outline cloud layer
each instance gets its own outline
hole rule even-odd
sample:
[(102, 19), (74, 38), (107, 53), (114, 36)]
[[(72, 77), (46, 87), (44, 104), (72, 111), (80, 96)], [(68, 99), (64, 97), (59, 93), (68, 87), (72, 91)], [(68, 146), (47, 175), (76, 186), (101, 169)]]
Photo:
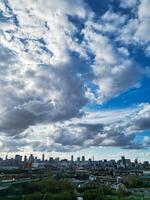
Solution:
[(146, 130), (150, 129), (150, 104), (140, 104), (137, 108), (129, 109), (123, 109), (106, 111), (96, 112), (92, 112), (85, 113), (85, 115), (79, 118), (73, 118), (72, 120), (61, 122), (57, 122), (52, 124), (42, 125), (38, 125), (30, 126), (26, 131), (22, 132), (22, 134), (10, 136), (6, 138), (4, 134), (1, 140), (1, 148), (5, 150), (9, 150), (16, 151), (20, 149), (22, 150), (43, 151), (60, 151), (67, 152), (79, 150), (85, 148), (100, 146), (114, 146), (131, 149), (149, 148), (149, 137), (147, 136), (143, 138), (140, 143), (136, 143), (135, 140), (136, 135), (142, 133)]
[[(119, 1), (119, 5), (121, 9), (130, 9), (130, 14), (124, 14), (120, 12), (116, 12), (111, 8), (107, 10), (101, 16), (94, 12), (87, 2), (80, 0), (75, 1), (57, 0), (53, 1), (47, 0), (32, 0), (28, 2), (24, 0), (0, 0), (0, 7), (0, 110), (1, 114), (0, 119), (0, 149), (3, 151), (7, 150), (14, 151), (25, 150), (29, 149), (43, 151), (75, 151), (84, 148), (94, 146), (123, 146), (121, 147), (134, 146), (135, 133), (150, 129), (150, 109), (149, 104), (144, 103), (132, 111), (122, 111), (90, 113), (85, 112), (89, 103), (101, 105), (112, 99), (117, 97), (133, 88), (140, 88), (142, 79), (149, 77), (149, 66), (143, 66), (133, 58), (130, 48), (140, 48), (144, 49), (145, 58), (150, 56), (150, 49), (149, 24), (150, 16), (149, 12), (150, 4), (150, 0), (136, 1)], [(112, 119), (115, 112), (118, 114), (124, 112), (125, 116), (118, 119)], [(140, 147), (148, 147), (149, 143), (149, 139), (145, 137)], [(105, 114), (106, 121), (101, 120)], [(131, 118), (130, 123), (128, 120), (129, 114)], [(113, 115), (110, 119), (108, 115)]]

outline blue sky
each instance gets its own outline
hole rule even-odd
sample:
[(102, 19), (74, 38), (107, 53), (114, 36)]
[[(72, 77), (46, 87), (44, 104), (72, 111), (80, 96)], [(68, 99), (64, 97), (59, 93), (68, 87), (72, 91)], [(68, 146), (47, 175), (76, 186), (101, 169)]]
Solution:
[(0, 121), (0, 146), (1, 156), (8, 152), (12, 155), (19, 152), (23, 154), (29, 154), (33, 152), (38, 155), (44, 152), (49, 155), (68, 157), (72, 154), (76, 156), (86, 153), (86, 157), (90, 157), (94, 155), (96, 159), (113, 158), (118, 158), (123, 154), (132, 159), (137, 157), (141, 160), (150, 160), (150, 86), (150, 34), (150, 16), (149, 12), (150, 6), (150, 0), (75, 0), (44, 0), (32, 0), (28, 2), (24, 0), (0, 0), (0, 110), (1, 114)]

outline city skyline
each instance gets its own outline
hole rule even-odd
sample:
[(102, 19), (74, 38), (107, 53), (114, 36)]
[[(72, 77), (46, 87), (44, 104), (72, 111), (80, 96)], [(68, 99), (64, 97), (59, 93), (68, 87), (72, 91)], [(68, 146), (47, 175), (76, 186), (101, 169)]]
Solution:
[(44, 155), (44, 160), (49, 160), (50, 158), (57, 159), (59, 158), (61, 160), (67, 159), (68, 160), (72, 160), (72, 156), (74, 161), (80, 158), (81, 161), (83, 157), (84, 157), (86, 161), (90, 159), (93, 160), (98, 161), (102, 160), (106, 160), (110, 161), (111, 160), (116, 160), (114, 161), (120, 160), (121, 157), (125, 157), (133, 162), (137, 159), (139, 162), (150, 161), (148, 158), (150, 157), (147, 157), (147, 159), (143, 158), (142, 158), (139, 156), (136, 157), (128, 155), (129, 154), (123, 155), (125, 154), (121, 153), (116, 156), (116, 155), (113, 157), (108, 157), (110, 156), (104, 157), (100, 156), (98, 157), (93, 154), (89, 155), (82, 153), (84, 154), (77, 154), (76, 152), (74, 153), (69, 153), (67, 156), (63, 154), (64, 155), (56, 154), (56, 155), (52, 153), (47, 153), (39, 152), (41, 153), (31, 152), (23, 152), (25, 153), (19, 152), (15, 152), (17, 153), (3, 153), (2, 156), (0, 156), (3, 160), (9, 159), (13, 159), (18, 155), (22, 157), (22, 162), (25, 157), (29, 158), (32, 154), (34, 157), (35, 158), (40, 159), (42, 161)]
[(0, 0), (0, 7), (0, 118), (0, 157), (4, 157), (7, 153), (11, 156), (17, 154), (28, 155), (32, 153), (39, 157), (44, 153), (47, 158), (50, 154), (54, 157), (69, 158), (73, 155), (76, 157), (84, 155), (88, 158), (94, 156), (96, 160), (103, 159), (117, 159), (123, 155), (133, 160), (137, 158), (142, 161), (146, 160), (150, 161), (150, 63), (150, 0), (100, 0), (54, 0), (44, 0), (31, 0), (28, 2), (25, 0)]
[[(7, 165), (7, 160), (9, 162), (13, 161), (22, 162), (29, 162), (33, 163), (44, 162), (50, 162), (54, 161), (59, 162), (83, 162), (81, 163), (88, 162), (100, 162), (104, 163), (107, 162), (116, 163), (121, 161), (122, 165), (123, 164), (125, 168), (126, 166), (126, 162), (131, 163), (129, 164), (133, 163), (138, 164), (147, 163), (149, 168), (150, 163), (148, 162), (150, 161), (145, 160), (142, 162), (136, 158), (132, 160), (128, 158), (123, 155), (118, 159), (95, 159), (94, 154), (93, 156), (88, 158), (84, 155), (79, 155), (81, 156), (76, 157), (73, 155), (71, 155), (69, 159), (65, 158), (57, 157), (48, 156), (46, 158), (44, 153), (39, 157), (33, 154), (25, 155), (20, 154), (16, 154), (13, 156), (9, 157), (7, 153), (4, 158), (0, 157), (0, 162), (1, 162), (6, 161), (6, 163), (3, 163)], [(1, 163), (0, 163), (0, 167), (1, 167)], [(13, 163), (16, 164), (18, 163)]]

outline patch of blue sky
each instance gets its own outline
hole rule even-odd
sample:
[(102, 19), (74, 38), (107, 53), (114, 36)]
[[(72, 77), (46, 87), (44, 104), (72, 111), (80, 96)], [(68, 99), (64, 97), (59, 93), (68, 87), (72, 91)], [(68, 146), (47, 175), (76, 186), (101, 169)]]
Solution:
[(115, 109), (122, 108), (133, 107), (139, 104), (144, 103), (150, 103), (150, 89), (149, 84), (150, 86), (150, 80), (146, 78), (144, 78), (141, 82), (141, 87), (139, 88), (131, 89), (124, 93), (107, 101), (102, 104), (97, 104), (90, 102), (86, 105), (89, 109), (95, 110), (100, 109)]
[(130, 8), (124, 8), (120, 7), (120, 5), (119, 0), (93, 0), (95, 1), (91, 0), (85, 0), (90, 7), (97, 15), (98, 16), (103, 15), (106, 11), (111, 10), (115, 11), (113, 12), (118, 12), (126, 15), (130, 15), (131, 17), (135, 16), (133, 11), (132, 13)]
[(82, 30), (84, 28), (84, 24), (83, 20), (80, 19), (75, 16), (68, 15), (68, 20), (75, 25), (78, 29), (78, 30)]
[(108, 9), (112, 7), (112, 4), (110, 4), (111, 0), (108, 0), (106, 3), (106, 0), (100, 0), (102, 1), (96, 0), (92, 1), (94, 0), (85, 0), (86, 3), (87, 1), (87, 3), (90, 7), (97, 15), (101, 15), (105, 13)]
[(140, 132), (137, 133), (133, 141), (133, 142), (138, 144), (142, 144), (144, 137), (150, 137), (150, 130), (145, 130), (147, 131), (143, 131), (139, 133)]
[[(16, 15), (14, 13), (12, 9), (9, 5), (7, 0), (5, 0), (3, 1), (7, 10), (10, 15), (11, 16), (7, 17), (5, 15), (5, 19), (12, 21), (13, 21), (13, 23), (17, 26), (19, 26), (19, 22)], [(3, 14), (2, 11), (1, 13)]]
[(131, 50), (132, 56), (132, 58), (138, 62), (142, 67), (149, 66), (150, 61), (150, 57), (147, 57), (145, 53), (145, 48), (144, 47), (146, 46), (138, 46), (137, 48), (133, 48), (132, 52)]

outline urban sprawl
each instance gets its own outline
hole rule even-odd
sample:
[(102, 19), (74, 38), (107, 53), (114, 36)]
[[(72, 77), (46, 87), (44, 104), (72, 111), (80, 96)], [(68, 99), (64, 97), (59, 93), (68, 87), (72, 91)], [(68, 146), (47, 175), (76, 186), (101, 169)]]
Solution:
[[(36, 184), (41, 184), (51, 185), (52, 191), (48, 188), (46, 194), (40, 188), (37, 192), (37, 185), (36, 185), (34, 193), (40, 192), (41, 198), (43, 200), (43, 195), (51, 195), (51, 197), (46, 199), (60, 199), (56, 197), (60, 191), (66, 191), (65, 195), (72, 195), (74, 196), (64, 197), (65, 200), (70, 199), (87, 200), (91, 198), (91, 200), (104, 199), (138, 199), (150, 199), (150, 165), (149, 161), (139, 162), (137, 158), (133, 161), (127, 159), (123, 156), (118, 160), (94, 160), (94, 157), (86, 160), (85, 156), (78, 157), (76, 158), (72, 155), (70, 159), (63, 159), (50, 157), (49, 159), (45, 159), (45, 154), (42, 155), (40, 159), (32, 154), (30, 156), (26, 156), (17, 155), (16, 154), (14, 158), (10, 158), (6, 155), (5, 159), (0, 158), (0, 200), (2, 195), (2, 199), (7, 199), (9, 188), (19, 188), (23, 195), (18, 197), (18, 193), (14, 195), (16, 195), (15, 199), (37, 199), (31, 196), (34, 194), (26, 194), (24, 190), (27, 186)], [(68, 189), (62, 188), (62, 185), (67, 185), (60, 181), (68, 181), (71, 186), (67, 186), (67, 188), (73, 187), (70, 193)], [(63, 200), (63, 194), (61, 193), (61, 199)], [(55, 189), (53, 188), (56, 183), (57, 187)], [(59, 184), (59, 191), (55, 190), (58, 189)], [(119, 198), (121, 194), (122, 198)], [(13, 197), (8, 199), (13, 199)], [(44, 186), (40, 186), (41, 188)]]

